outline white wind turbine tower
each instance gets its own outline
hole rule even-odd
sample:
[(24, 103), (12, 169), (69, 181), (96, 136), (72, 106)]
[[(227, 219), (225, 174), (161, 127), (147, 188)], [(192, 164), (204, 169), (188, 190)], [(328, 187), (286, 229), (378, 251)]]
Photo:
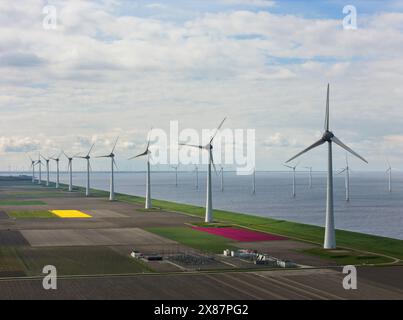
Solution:
[(72, 165), (73, 157), (69, 157), (63, 150), (63, 153), (68, 160), (68, 164), (69, 178), (69, 192), (72, 192), (73, 188), (72, 179)]
[(46, 169), (47, 175), (46, 186), (49, 186), (50, 180), (50, 174), (49, 172), (50, 168), (49, 166), (50, 158), (45, 158), (45, 157), (41, 155), (41, 157), (45, 160), (46, 164)]
[(350, 200), (350, 169), (348, 161), (348, 157), (346, 153), (346, 167), (342, 169), (342, 170), (337, 173), (340, 174), (344, 172), (345, 172), (345, 189), (346, 195), (345, 197), (347, 202), (351, 201)]
[(91, 151), (92, 151), (95, 144), (95, 142), (91, 147), (89, 151), (86, 156), (76, 156), (76, 158), (86, 159), (87, 163), (87, 173), (86, 190), (86, 197), (90, 196), (90, 173), (91, 167), (90, 163), (91, 155), (90, 157)]
[(256, 192), (256, 168), (254, 168), (252, 176), (252, 194), (255, 194)]
[(171, 166), (171, 168), (175, 170), (175, 187), (178, 187), (178, 167), (180, 166), (176, 165), (178, 166)]
[(198, 170), (198, 166), (196, 164), (195, 167), (194, 171), (196, 175), (196, 186), (195, 184), (197, 191), (199, 188), (199, 179), (198, 172), (199, 174)]
[(42, 164), (40, 152), (39, 154), (38, 159), (36, 163), (39, 165), (39, 168), (38, 172), (39, 170), (38, 179), (38, 183), (39, 185), (42, 184)]
[(299, 163), (297, 163), (297, 164), (293, 166), (285, 165), (284, 166), (293, 170), (292, 191), (292, 195), (294, 199), (296, 196), (296, 169)]
[(30, 155), (28, 155), (29, 158), (31, 162), (32, 172), (32, 183), (35, 183), (35, 169), (36, 161), (32, 159)]
[(221, 192), (224, 192), (224, 169), (221, 165), (220, 167), (220, 171), (221, 185)]
[(312, 187), (312, 167), (304, 167), (309, 170), (309, 189), (313, 188)]
[(325, 117), (324, 134), (320, 139), (310, 146), (287, 161), (287, 163), (291, 161), (310, 150), (315, 148), (327, 142), (328, 144), (328, 163), (327, 186), (327, 194), (326, 217), (325, 235), (324, 244), (324, 249), (332, 249), (336, 248), (335, 230), (334, 221), (334, 214), (333, 191), (333, 176), (332, 153), (332, 144), (333, 142), (340, 146), (360, 159), (367, 163), (367, 161), (337, 138), (329, 129), (329, 83), (327, 89), (326, 112)]
[(148, 157), (147, 158), (147, 164), (146, 183), (146, 194), (145, 209), (152, 209), (151, 192), (150, 169), (150, 158), (151, 152), (149, 148), (150, 146), (150, 137), (152, 130), (149, 132), (148, 139), (146, 149), (144, 152), (136, 156), (130, 158), (127, 160), (130, 160), (144, 156)]
[(115, 140), (111, 153), (107, 155), (103, 156), (99, 156), (96, 158), (110, 158), (111, 160), (111, 167), (110, 186), (110, 194), (109, 199), (110, 201), (114, 201), (115, 200), (114, 181), (114, 168), (116, 165), (116, 169), (117, 167), (115, 160), (115, 155), (114, 153), (119, 137)]
[(59, 164), (61, 153), (55, 158), (55, 156), (53, 156), (50, 158), (56, 162), (56, 188), (59, 188), (60, 177)]
[(212, 222), (212, 215), (213, 211), (212, 206), (212, 194), (211, 171), (212, 164), (217, 175), (216, 169), (213, 158), (212, 149), (213, 151), (213, 146), (212, 144), (214, 139), (222, 126), (226, 119), (225, 117), (220, 124), (211, 138), (208, 144), (203, 146), (201, 145), (181, 144), (179, 145), (194, 147), (194, 148), (198, 148), (202, 150), (206, 150), (209, 154), (209, 159), (207, 177), (207, 188), (206, 205), (205, 222), (209, 223)]
[(387, 159), (388, 169), (387, 168), (386, 173), (388, 173), (388, 191), (391, 192), (392, 192), (392, 168), (388, 160)]

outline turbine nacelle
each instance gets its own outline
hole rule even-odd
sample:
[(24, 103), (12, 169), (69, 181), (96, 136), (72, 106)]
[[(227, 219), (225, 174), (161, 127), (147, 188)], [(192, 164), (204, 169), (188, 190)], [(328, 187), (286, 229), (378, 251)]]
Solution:
[(334, 135), (331, 131), (327, 130), (326, 130), (323, 135), (322, 138), (323, 141), (327, 142), (331, 142), (334, 136)]

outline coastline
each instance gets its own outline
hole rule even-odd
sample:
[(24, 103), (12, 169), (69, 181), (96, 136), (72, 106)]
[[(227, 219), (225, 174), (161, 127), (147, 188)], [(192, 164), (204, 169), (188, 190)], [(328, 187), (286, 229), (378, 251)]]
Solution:
[[(287, 237), (294, 240), (315, 244), (321, 246), (323, 242), (324, 232), (324, 227), (317, 226), (282, 220), (242, 213), (214, 209), (214, 222), (225, 223), (244, 228)], [(338, 249), (346, 249), (370, 254), (374, 254), (394, 261), (386, 264), (399, 264), (403, 262), (403, 240), (362, 233), (336, 229), (337, 245)], [(164, 200), (152, 199), (154, 209), (178, 213), (203, 218), (206, 209), (203, 207)], [(130, 203), (143, 204), (145, 200), (144, 197), (129, 195), (120, 193), (116, 193), (116, 201), (121, 201)], [(108, 198), (110, 192), (91, 188), (92, 196)], [(74, 192), (83, 192), (86, 188), (78, 186), (74, 186)], [(60, 182), (60, 187), (67, 191), (68, 185)], [(51, 185), (55, 186), (52, 181)]]

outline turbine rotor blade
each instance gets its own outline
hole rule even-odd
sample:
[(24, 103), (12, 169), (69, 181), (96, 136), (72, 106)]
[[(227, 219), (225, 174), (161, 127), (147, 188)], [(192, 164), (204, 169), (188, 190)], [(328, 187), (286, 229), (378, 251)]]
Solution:
[(293, 157), (286, 161), (286, 163), (288, 163), (305, 153), (325, 143), (326, 141), (321, 138), (321, 139), (314, 143), (310, 146), (299, 153)]
[(345, 168), (336, 173), (339, 174), (340, 174), (346, 171), (348, 169)]
[(116, 139), (111, 153), (114, 153), (114, 151), (116, 147), (118, 141), (119, 139), (119, 135)]
[(215, 132), (211, 138), (210, 141), (210, 145), (218, 133), (224, 123), (226, 119), (226, 116), (219, 125), (215, 131)]
[(116, 168), (118, 171), (119, 169), (114, 158), (113, 159), (113, 164)]
[(146, 151), (138, 155), (132, 157), (127, 160), (130, 160), (143, 156), (147, 155), (149, 152), (148, 148)]
[(146, 150), (148, 151), (150, 144), (150, 140), (151, 134), (153, 130), (153, 129), (152, 127), (148, 134), (147, 141), (147, 145)]
[(331, 140), (338, 145), (344, 149), (360, 159), (366, 163), (368, 163), (368, 161), (361, 156), (346, 145), (335, 136), (333, 136)]
[(218, 176), (216, 168), (213, 157), (212, 151), (210, 148), (210, 161), (213, 166), (214, 170), (216, 175)]
[(90, 149), (87, 155), (88, 156), (89, 156), (94, 147), (95, 143), (94, 142)]
[(197, 148), (201, 149), (205, 148), (203, 146), (199, 145), (188, 144), (180, 143), (179, 145), (181, 146), (185, 146)]

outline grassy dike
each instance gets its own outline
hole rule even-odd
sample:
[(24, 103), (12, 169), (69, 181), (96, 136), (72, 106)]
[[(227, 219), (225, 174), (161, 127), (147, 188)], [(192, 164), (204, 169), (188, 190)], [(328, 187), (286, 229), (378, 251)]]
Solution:
[[(256, 230), (285, 236), (294, 239), (302, 241), (310, 242), (321, 245), (324, 237), (324, 228), (322, 227), (262, 217), (220, 210), (214, 210), (214, 220), (219, 222), (228, 223)], [(393, 257), (397, 259), (403, 259), (403, 240), (400, 240), (377, 236), (341, 230), (336, 230), (336, 235), (338, 248), (347, 248), (361, 251), (365, 251)], [(206, 210), (202, 207), (159, 200), (153, 200), (153, 205), (163, 210), (181, 213), (196, 216), (203, 218)], [(143, 204), (145, 199), (141, 197), (118, 194), (116, 200)]]
[[(214, 210), (214, 220), (218, 222), (226, 223), (251, 229), (285, 236), (291, 239), (313, 243), (322, 246), (324, 237), (324, 228), (322, 227), (287, 221), (221, 210)], [(344, 248), (363, 252), (374, 253), (385, 256), (379, 263), (392, 262), (394, 258), (403, 261), (403, 240), (401, 240), (342, 230), (336, 230), (337, 246), (342, 249)], [(197, 206), (153, 199), (153, 206), (162, 210), (195, 216), (204, 218), (206, 208)], [(145, 199), (142, 197), (116, 193), (116, 199), (120, 201), (139, 204), (144, 204)], [(109, 192), (98, 190), (91, 190), (92, 196), (97, 197), (109, 197)], [(326, 256), (328, 251), (320, 249), (310, 253), (320, 256)], [(74, 190), (84, 192), (86, 188), (80, 187), (75, 187)], [(61, 185), (66, 191), (67, 185)]]

